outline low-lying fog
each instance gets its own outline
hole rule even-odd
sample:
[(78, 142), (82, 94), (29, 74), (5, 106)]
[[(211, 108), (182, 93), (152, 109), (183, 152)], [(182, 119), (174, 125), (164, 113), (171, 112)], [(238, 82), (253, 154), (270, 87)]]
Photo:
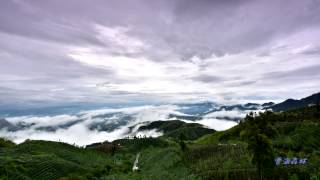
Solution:
[[(106, 140), (111, 141), (119, 138), (123, 138), (132, 135), (143, 135), (156, 137), (163, 134), (156, 130), (137, 132), (138, 127), (151, 121), (164, 120), (169, 120), (178, 119), (187, 122), (194, 122), (219, 131), (229, 129), (237, 124), (236, 119), (243, 118), (249, 111), (236, 109), (228, 110), (222, 109), (218, 110), (214, 110), (213, 106), (207, 109), (198, 107), (198, 111), (193, 110), (191, 115), (187, 110), (195, 107), (184, 107), (177, 105), (159, 105), (157, 106), (141, 106), (115, 109), (109, 108), (86, 111), (82, 111), (72, 114), (64, 114), (52, 116), (27, 116), (9, 117), (1, 120), (6, 122), (7, 127), (2, 127), (0, 131), (0, 136), (9, 138), (18, 144), (28, 139), (60, 141), (80, 145), (85, 145), (97, 142), (101, 142)], [(200, 117), (191, 120), (187, 117)]]

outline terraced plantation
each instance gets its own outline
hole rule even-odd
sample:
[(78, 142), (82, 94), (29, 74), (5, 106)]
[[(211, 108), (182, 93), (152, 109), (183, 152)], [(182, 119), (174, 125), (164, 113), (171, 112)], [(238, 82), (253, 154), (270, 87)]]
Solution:
[(204, 178), (218, 179), (222, 179), (226, 177), (233, 179), (248, 179), (248, 177), (253, 179), (256, 178), (255, 168), (250, 162), (250, 154), (247, 150), (246, 146), (242, 145), (230, 144), (219, 144), (217, 145), (195, 145), (191, 147), (185, 158), (188, 165), (193, 172), (198, 175)]

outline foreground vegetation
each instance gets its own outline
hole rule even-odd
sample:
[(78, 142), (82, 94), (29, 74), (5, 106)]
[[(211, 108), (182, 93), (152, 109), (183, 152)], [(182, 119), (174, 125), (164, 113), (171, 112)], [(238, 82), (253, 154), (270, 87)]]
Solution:
[[(17, 145), (8, 140), (0, 138), (0, 179), (113, 179), (320, 179), (320, 131), (319, 106), (312, 106), (284, 112), (266, 112), (259, 115), (253, 114), (249, 115), (236, 126), (226, 131), (209, 133), (204, 129), (182, 125), (177, 121), (167, 124), (163, 122), (152, 124), (152, 128), (158, 125), (169, 133), (159, 138), (144, 138), (122, 139), (112, 142), (96, 143), (83, 148), (59, 142), (38, 141), (30, 140)], [(306, 163), (288, 164), (276, 164), (275, 158), (287, 159), (306, 159)], [(142, 155), (139, 160), (139, 171), (132, 171), (132, 166), (138, 152)], [(195, 137), (202, 134), (201, 130), (206, 131), (205, 135), (197, 139)], [(195, 129), (195, 131), (187, 131), (188, 128)], [(150, 128), (146, 125), (145, 129)], [(179, 128), (170, 128), (175, 126)]]

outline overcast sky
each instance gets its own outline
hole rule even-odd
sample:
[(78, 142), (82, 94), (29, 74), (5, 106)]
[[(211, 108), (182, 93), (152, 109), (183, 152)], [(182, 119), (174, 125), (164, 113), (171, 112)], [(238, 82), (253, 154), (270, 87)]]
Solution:
[(290, 97), (299, 98), (320, 91), (320, 0), (314, 0), (108, 0), (2, 0), (0, 6), (0, 105), (51, 105), (83, 102), (84, 103), (158, 103), (207, 100), (221, 102), (282, 100)]

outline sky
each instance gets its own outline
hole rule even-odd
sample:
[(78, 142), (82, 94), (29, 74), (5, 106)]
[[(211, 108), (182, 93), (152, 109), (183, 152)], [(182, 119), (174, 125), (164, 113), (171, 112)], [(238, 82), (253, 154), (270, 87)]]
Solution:
[(233, 102), (278, 101), (290, 98), (301, 98), (320, 91), (320, 1), (316, 0), (175, 0), (51, 0), (6, 0), (0, 2), (0, 106), (49, 106), (84, 103), (111, 103), (116, 104), (139, 103), (162, 103), (200, 101)]

